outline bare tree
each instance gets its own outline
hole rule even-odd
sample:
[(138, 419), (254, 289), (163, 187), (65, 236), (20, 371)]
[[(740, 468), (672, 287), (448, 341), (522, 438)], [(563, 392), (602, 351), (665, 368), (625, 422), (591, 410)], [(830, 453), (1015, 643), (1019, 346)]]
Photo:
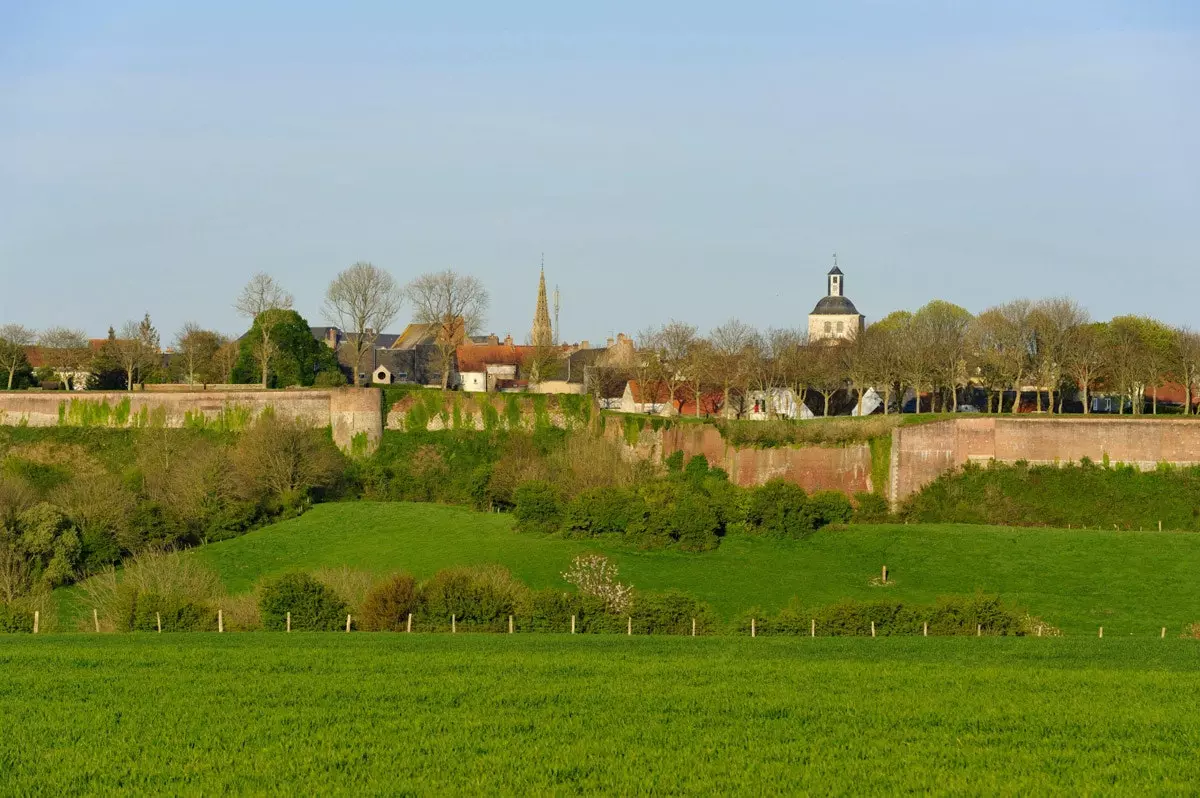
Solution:
[(404, 292), (414, 308), (414, 317), (418, 323), (430, 325), (434, 333), (434, 342), (442, 375), (442, 389), (448, 388), (456, 347), (468, 336), (478, 333), (483, 324), (489, 303), (489, 296), (481, 281), (472, 276), (460, 275), (450, 270), (426, 274), (410, 282)]
[(354, 385), (361, 385), (360, 367), (365, 356), (375, 345), (380, 332), (395, 320), (403, 301), (403, 292), (389, 273), (369, 263), (357, 262), (337, 275), (327, 289), (323, 315), (329, 322), (342, 330), (353, 353)]
[(893, 391), (898, 391), (902, 410), (903, 391), (901, 384), (903, 380), (903, 362), (901, 357), (904, 335), (912, 315), (906, 311), (896, 311), (871, 325), (875, 338), (870, 353), (878, 383), (882, 385), (884, 392), (883, 399), (884, 415), (888, 414)]
[(1106, 360), (1107, 326), (1101, 322), (1079, 326), (1072, 336), (1070, 347), (1067, 351), (1067, 359), (1064, 365), (1066, 372), (1077, 386), (1081, 393), (1084, 414), (1090, 414), (1090, 391), (1102, 376)]
[(133, 321), (124, 322), (118, 334), (110, 328), (109, 337), (105, 344), (108, 354), (119, 364), (126, 375), (126, 389), (132, 391), (138, 379), (144, 380), (145, 374), (155, 363), (160, 353), (158, 334), (147, 312), (141, 322)]
[(691, 350), (696, 341), (696, 326), (673, 320), (647, 336), (643, 346), (653, 352), (652, 362), (656, 365), (656, 381), (665, 386), (670, 412), (680, 413), (685, 397), (679, 397), (679, 389), (690, 381), (688, 369)]
[(990, 365), (1005, 383), (1012, 386), (1015, 394), (1011, 413), (1019, 412), (1021, 390), (1024, 380), (1032, 371), (1031, 360), (1033, 352), (1033, 340), (1032, 305), (1028, 300), (1018, 299), (987, 310), (978, 317), (975, 341), (980, 348), (979, 357)]
[(753, 341), (755, 331), (751, 326), (736, 319), (732, 319), (711, 331), (709, 339), (713, 349), (714, 363), (720, 376), (719, 380), (723, 393), (723, 414), (728, 417), (735, 412), (731, 401), (733, 389), (746, 381), (749, 370), (749, 360), (747, 353)]
[[(863, 412), (863, 404), (865, 391), (876, 383), (886, 385), (885, 381), (888, 368), (887, 359), (890, 353), (891, 341), (887, 329), (878, 325), (872, 325), (860, 331), (845, 345), (841, 347), (842, 367), (845, 374), (857, 395), (857, 415), (861, 416)], [(889, 396), (884, 399), (886, 412), (886, 402), (890, 395), (890, 388), (885, 390)]]
[(816, 355), (821, 345), (812, 346), (807, 343), (806, 334), (803, 330), (786, 331), (786, 340), (776, 341), (777, 356), (780, 362), (781, 377), (783, 385), (792, 391), (798, 419), (802, 417), (803, 409), (806, 405), (808, 391), (813, 382), (816, 369)]
[(695, 405), (694, 414), (698, 419), (703, 412), (702, 407), (705, 387), (710, 384), (714, 373), (714, 351), (710, 342), (705, 338), (697, 337), (693, 342), (689, 350), (685, 367), (688, 383), (691, 387)]
[(51, 327), (42, 332), (38, 339), (38, 345), (46, 365), (56, 373), (65, 388), (73, 387), (72, 382), (78, 379), (87, 368), (92, 359), (92, 354), (87, 336), (82, 330), (59, 327)]
[(225, 384), (231, 383), (233, 370), (236, 364), (239, 353), (237, 340), (218, 335), (221, 342), (214, 354), (212, 362), (212, 373), (213, 381)]
[(234, 305), (236, 310), (251, 321), (252, 325), (257, 322), (259, 331), (252, 345), (252, 351), (261, 368), (261, 383), (264, 390), (268, 384), (270, 362), (277, 352), (277, 345), (273, 337), (275, 327), (283, 320), (285, 312), (292, 307), (293, 297), (269, 275), (261, 272), (254, 275), (244, 288)]
[(1143, 410), (1146, 374), (1145, 364), (1147, 356), (1145, 342), (1141, 333), (1141, 325), (1138, 317), (1125, 316), (1112, 319), (1107, 326), (1107, 338), (1105, 344), (1105, 373), (1112, 385), (1120, 392), (1122, 398), (1117, 414), (1124, 414), (1124, 398), (1130, 399), (1132, 413), (1139, 416)]
[[(223, 381), (223, 372), (217, 363), (218, 352), (225, 343), (224, 338), (216, 332), (204, 329), (194, 322), (187, 322), (177, 334), (174, 342), (175, 362), (184, 381), (192, 385)], [(231, 371), (236, 358), (236, 351), (229, 367)]]
[(7, 389), (12, 390), (16, 372), (26, 361), (26, 349), (33, 344), (36, 337), (34, 331), (19, 324), (11, 323), (0, 326), (0, 367), (8, 372)]
[[(1055, 412), (1055, 391), (1062, 381), (1065, 365), (1072, 357), (1071, 350), (1080, 329), (1091, 321), (1086, 311), (1072, 299), (1064, 297), (1041, 300), (1032, 307), (1031, 317), (1035, 338), (1034, 365), (1039, 376), (1039, 382), (1047, 386), (1049, 390), (1049, 412)], [(1040, 390), (1038, 404), (1040, 410)]]
[(1184, 327), (1177, 330), (1174, 339), (1175, 374), (1183, 386), (1185, 391), (1184, 415), (1192, 414), (1193, 398), (1195, 394), (1194, 389), (1200, 382), (1200, 334), (1188, 328)]
[(846, 385), (847, 377), (843, 364), (842, 348), (847, 344), (839, 340), (832, 343), (823, 342), (810, 349), (813, 359), (812, 386), (823, 396), (823, 417), (829, 417), (832, 396)]

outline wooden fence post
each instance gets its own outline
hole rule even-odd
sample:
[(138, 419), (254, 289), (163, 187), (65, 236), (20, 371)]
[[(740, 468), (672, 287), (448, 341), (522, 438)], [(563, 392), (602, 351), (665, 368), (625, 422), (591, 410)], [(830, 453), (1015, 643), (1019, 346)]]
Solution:
[(508, 633), (513, 635), (514, 631), (514, 617), (511, 615), (509, 615), (508, 620)]
[(291, 630), (291, 615), (290, 611), (286, 613), (286, 630), (289, 634)]
[(928, 637), (928, 623), (924, 621), (923, 628), (923, 635), (924, 637)]
[(696, 635), (696, 619), (692, 617), (692, 623), (691, 636), (695, 637)]
[(407, 618), (406, 633), (412, 633), (412, 620), (413, 616), (411, 612), (407, 614)]
[(1158, 531), (1161, 532), (1162, 530), (1162, 522), (1160, 519), (1158, 522)]
[(886, 586), (888, 579), (888, 570), (886, 565), (882, 565), (882, 583)]
[(1164, 627), (1161, 628), (1160, 638), (1166, 639), (1165, 638), (1165, 636), (1166, 628)]
[(632, 635), (632, 620), (631, 616), (628, 617), (627, 633), (628, 637)]
[(1042, 623), (1037, 626), (1037, 636), (1040, 637), (1042, 636), (1043, 627)]
[(452, 633), (456, 633), (456, 615), (452, 614)]
[(100, 627), (98, 617), (98, 612), (96, 608), (94, 608), (93, 613), (95, 630), (98, 634), (100, 631)]
[(39, 633), (40, 617), (40, 611), (36, 610), (34, 611), (33, 626), (33, 634)]
[(576, 634), (576, 615), (573, 614), (571, 617), (571, 634)]
[(346, 631), (348, 634), (351, 630), (351, 617), (348, 613), (346, 621)]
[(815, 618), (810, 620), (810, 636), (815, 638)]
[(752, 618), (751, 629), (751, 634), (752, 638), (756, 637), (756, 619)]
[(1103, 626), (1099, 627), (1099, 632), (1098, 636), (1099, 638), (1103, 638)]
[(871, 620), (871, 635), (873, 638), (876, 637), (876, 633), (875, 622)]
[(224, 630), (223, 619), (223, 610), (218, 608), (218, 632), (222, 634)]

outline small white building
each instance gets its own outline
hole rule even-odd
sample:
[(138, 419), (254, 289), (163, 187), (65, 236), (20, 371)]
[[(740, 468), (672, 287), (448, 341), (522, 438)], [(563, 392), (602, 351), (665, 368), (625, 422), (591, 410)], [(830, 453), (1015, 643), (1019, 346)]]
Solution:
[(819, 301), (809, 316), (808, 335), (810, 342), (848, 340), (853, 338), (864, 329), (864, 317), (844, 294), (844, 275), (835, 263), (827, 275), (827, 295)]
[(803, 403), (797, 402), (794, 390), (785, 388), (775, 388), (768, 391), (757, 390), (750, 391), (747, 397), (747, 410), (744, 418), (751, 420), (760, 420), (777, 419), (802, 420), (814, 418), (814, 413)]
[(377, 384), (392, 384), (394, 381), (392, 373), (386, 366), (381, 365), (376, 368), (372, 374), (372, 383)]

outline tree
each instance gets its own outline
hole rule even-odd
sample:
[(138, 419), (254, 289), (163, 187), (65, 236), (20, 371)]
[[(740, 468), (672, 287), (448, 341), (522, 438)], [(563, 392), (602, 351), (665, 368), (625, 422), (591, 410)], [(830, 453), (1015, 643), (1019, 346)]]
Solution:
[(669, 406), (673, 412), (681, 411), (685, 397), (679, 397), (679, 388), (689, 382), (688, 368), (691, 349), (696, 343), (696, 326), (671, 319), (669, 323), (644, 335), (643, 347), (652, 353), (651, 361), (655, 367), (654, 381), (665, 386)]
[(261, 373), (261, 365), (258, 360), (262, 352), (261, 344), (264, 339), (259, 329), (260, 324), (268, 324), (273, 328), (269, 339), (272, 352), (270, 363), (266, 376), (267, 387), (284, 388), (297, 385), (312, 386), (320, 373), (335, 373), (340, 377), (340, 369), (334, 352), (324, 343), (315, 339), (306, 320), (294, 310), (281, 310), (260, 314), (248, 334), (241, 339), (237, 361), (231, 377), (235, 383), (249, 383), (258, 380)]
[(919, 413), (921, 409), (921, 391), (928, 386), (932, 392), (940, 363), (931, 341), (933, 330), (927, 319), (914, 314), (904, 320), (898, 354), (901, 379), (902, 385), (906, 383), (912, 387), (914, 394), (914, 412)]
[(380, 332), (395, 320), (403, 300), (403, 292), (389, 273), (369, 263), (357, 262), (337, 275), (327, 289), (324, 310), (325, 319), (341, 329), (352, 352), (354, 385), (361, 385), (360, 367), (365, 356), (375, 345)]
[(1146, 358), (1145, 343), (1141, 334), (1140, 320), (1131, 316), (1113, 318), (1107, 326), (1107, 338), (1105, 342), (1106, 359), (1105, 370), (1110, 383), (1123, 396), (1117, 413), (1124, 414), (1124, 398), (1130, 399), (1132, 414), (1141, 415), (1144, 392), (1146, 371), (1144, 364)]
[(132, 391), (138, 381), (144, 381), (146, 371), (153, 367), (160, 352), (158, 335), (147, 312), (141, 322), (128, 321), (123, 324), (119, 333), (115, 333), (110, 327), (108, 340), (104, 344), (105, 354), (118, 364), (125, 375), (125, 389)]
[(875, 383), (884, 381), (887, 370), (887, 359), (891, 342), (887, 328), (874, 324), (856, 333), (845, 346), (840, 347), (843, 371), (857, 395), (857, 415), (861, 416), (863, 412), (863, 403), (865, 391)]
[(249, 281), (235, 303), (235, 310), (252, 321), (255, 335), (250, 344), (253, 355), (260, 368), (261, 386), (267, 389), (271, 361), (276, 352), (275, 329), (284, 320), (286, 312), (292, 308), (293, 298), (272, 277), (260, 271)]
[(901, 410), (903, 401), (902, 383), (903, 375), (903, 363), (901, 357), (904, 333), (911, 319), (912, 314), (906, 311), (895, 311), (871, 325), (875, 339), (870, 349), (870, 358), (873, 362), (874, 377), (882, 386), (884, 391), (883, 400), (884, 415), (888, 414), (891, 396), (894, 391), (899, 391)]
[(441, 383), (443, 389), (447, 388), (453, 367), (456, 347), (468, 336), (479, 333), (489, 305), (489, 296), (481, 281), (472, 276), (460, 275), (451, 270), (425, 274), (413, 280), (405, 289), (405, 295), (413, 306), (415, 319), (418, 323), (430, 326), (434, 333), (434, 343), (442, 376)]
[(233, 457), (241, 491), (246, 498), (256, 500), (270, 498), (286, 505), (302, 501), (314, 489), (332, 484), (341, 466), (339, 454), (325, 432), (304, 426), (299, 420), (278, 417), (272, 413), (265, 413), (245, 432), (239, 437)]
[(924, 355), (928, 362), (931, 387), (943, 387), (949, 390), (951, 395), (951, 413), (957, 409), (957, 388), (966, 383), (967, 332), (972, 320), (971, 314), (963, 308), (942, 300), (932, 300), (914, 314), (914, 321), (920, 331), (923, 343), (926, 348)]
[(34, 331), (19, 324), (11, 323), (0, 326), (0, 367), (7, 372), (7, 390), (12, 390), (18, 369), (29, 366), (26, 356), (26, 349), (33, 344), (35, 337)]
[(239, 356), (239, 341), (220, 336), (222, 343), (214, 354), (212, 366), (214, 381), (225, 384), (231, 384), (233, 379), (232, 375)]
[(830, 343), (821, 343), (811, 348), (813, 360), (812, 385), (823, 396), (823, 416), (827, 418), (830, 414), (830, 405), (832, 397), (837, 391), (845, 387), (847, 379), (843, 364), (842, 346), (846, 346), (841, 340)]
[(1064, 365), (1064, 369), (1078, 387), (1081, 393), (1084, 414), (1090, 414), (1090, 401), (1089, 396), (1091, 389), (1100, 379), (1103, 373), (1106, 355), (1107, 326), (1103, 322), (1080, 325), (1073, 334)]
[(86, 370), (92, 358), (89, 340), (83, 331), (61, 327), (52, 327), (42, 332), (38, 339), (38, 345), (44, 362), (62, 382), (64, 388), (74, 387), (72, 381), (77, 379)]
[(796, 404), (797, 416), (798, 420), (806, 404), (808, 390), (814, 379), (816, 355), (821, 345), (812, 346), (806, 343), (806, 333), (800, 329), (786, 332), (786, 340), (779, 340), (776, 344), (777, 354), (780, 364), (780, 374), (783, 385), (791, 390)]
[[(223, 377), (224, 371), (218, 361), (218, 354), (227, 341), (218, 333), (204, 329), (194, 322), (187, 322), (177, 334), (174, 343), (175, 354), (174, 361), (184, 382), (191, 385), (225, 381)], [(229, 370), (232, 370), (234, 358), (229, 361)]]
[[(1011, 413), (1019, 412), (1021, 390), (1025, 377), (1030, 373), (1034, 337), (1031, 302), (1020, 298), (987, 310), (980, 314), (974, 325), (973, 341), (978, 357), (996, 376), (1002, 384), (1011, 386), (1015, 394)], [(996, 411), (1002, 411), (1003, 393)]]
[[(1087, 312), (1074, 300), (1065, 297), (1042, 300), (1034, 304), (1031, 316), (1035, 339), (1034, 365), (1039, 376), (1039, 382), (1049, 388), (1049, 412), (1055, 412), (1055, 392), (1062, 381), (1066, 366), (1072, 357), (1072, 349), (1076, 344), (1080, 329), (1090, 322)], [(1038, 402), (1040, 410), (1040, 390)]]
[(725, 323), (713, 329), (710, 334), (709, 339), (713, 349), (714, 365), (720, 377), (719, 381), (723, 392), (723, 413), (727, 418), (733, 413), (732, 390), (746, 381), (749, 370), (749, 359), (747, 355), (753, 340), (755, 331), (751, 326), (736, 319), (731, 319)]
[(1195, 394), (1194, 389), (1200, 382), (1200, 334), (1185, 327), (1175, 330), (1173, 352), (1175, 363), (1173, 370), (1175, 375), (1184, 387), (1185, 395), (1184, 414), (1188, 415), (1192, 413), (1193, 398)]
[(710, 342), (705, 338), (697, 337), (693, 342), (689, 350), (685, 367), (688, 382), (691, 387), (695, 404), (694, 413), (697, 418), (701, 416), (705, 385), (710, 383), (714, 370), (714, 350)]

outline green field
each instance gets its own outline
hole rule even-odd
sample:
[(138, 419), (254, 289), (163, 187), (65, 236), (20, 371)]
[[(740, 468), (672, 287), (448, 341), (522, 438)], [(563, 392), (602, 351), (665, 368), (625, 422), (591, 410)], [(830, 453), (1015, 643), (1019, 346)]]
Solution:
[(1200, 685), (1200, 648), (1193, 641), (995, 638), (792, 639), (262, 633), (252, 634), (10, 636), (0, 640), (1, 794), (223, 793), (340, 794), (539, 794), (589, 792), (776, 793), (1103, 794), (1190, 793), (1195, 790), (1200, 731), (1194, 712)]
[[(1162, 626), (1174, 637), (1186, 624), (1200, 620), (1200, 592), (1194, 583), (1200, 571), (1200, 536), (1193, 533), (1117, 532), (989, 527), (965, 525), (885, 525), (821, 531), (806, 540), (790, 541), (735, 536), (726, 538), (716, 551), (700, 554), (671, 551), (640, 552), (631, 548), (514, 532), (511, 517), (437, 505), (364, 502), (320, 505), (298, 518), (194, 551), (219, 572), (230, 593), (247, 592), (259, 577), (289, 570), (347, 565), (383, 573), (400, 568), (425, 578), (441, 567), (467, 563), (502, 563), (533, 588), (568, 587), (559, 576), (578, 552), (606, 551), (621, 565), (621, 578), (644, 590), (679, 588), (710, 602), (728, 620), (752, 609), (776, 610), (794, 597), (811, 606), (828, 604), (843, 598), (890, 599), (930, 604), (938, 595), (993, 591), (1072, 634), (1094, 635), (1104, 625), (1106, 636), (1157, 635)], [(895, 586), (883, 588), (869, 584), (886, 563)]]

